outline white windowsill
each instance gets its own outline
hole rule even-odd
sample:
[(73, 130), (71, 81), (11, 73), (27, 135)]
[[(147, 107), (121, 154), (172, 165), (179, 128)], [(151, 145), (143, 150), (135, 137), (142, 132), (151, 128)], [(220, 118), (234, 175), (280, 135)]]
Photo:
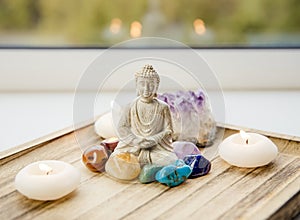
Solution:
[[(94, 59), (105, 50), (16, 50), (1, 49), (0, 54), (0, 130), (1, 134), (0, 145), (0, 151), (16, 146), (64, 128), (73, 124), (73, 98), (76, 87), (82, 75)], [(206, 60), (216, 75), (224, 92), (224, 96), (226, 107), (226, 123), (246, 127), (296, 136), (300, 136), (300, 119), (299, 115), (300, 109), (300, 76), (299, 72), (300, 66), (300, 49), (256, 50), (197, 50)], [(112, 96), (108, 92), (96, 114), (103, 113), (109, 109)], [(118, 80), (109, 85), (111, 90), (116, 90), (124, 81), (123, 74), (119, 74)], [(184, 58), (184, 51), (166, 50), (157, 50), (154, 54), (165, 53), (177, 53)], [(135, 50), (115, 51), (117, 57), (125, 53), (135, 53)], [(105, 73), (99, 71), (99, 77), (104, 77)]]
[[(0, 144), (0, 151), (28, 142), (56, 131), (67, 127), (73, 124), (73, 93), (0, 93), (0, 107), (1, 111), (0, 118), (1, 123), (0, 130), (1, 135)], [(267, 131), (295, 136), (300, 136), (300, 119), (299, 115), (300, 109), (300, 91), (260, 91), (246, 92), (228, 91), (223, 93), (226, 107), (226, 123), (234, 125), (252, 128)], [(102, 96), (103, 102), (97, 103), (96, 114), (100, 114), (110, 109), (110, 101), (114, 97), (112, 93), (108, 93)]]
[[(9, 91), (16, 92), (30, 91), (41, 92), (39, 91), (53, 92), (62, 91), (73, 92), (76, 88), (80, 79), (92, 62), (98, 57), (106, 51), (102, 49), (96, 50), (69, 50), (65, 49), (51, 50), (8, 50), (2, 49), (0, 53), (0, 91), (5, 92)], [(223, 90), (300, 90), (300, 76), (299, 72), (300, 66), (300, 49), (273, 49), (269, 50), (265, 49), (257, 50), (248, 49), (243, 50), (231, 49), (223, 49), (209, 50), (196, 50), (207, 62), (216, 75)], [(150, 50), (151, 54), (157, 56), (175, 53), (183, 60), (186, 56), (187, 50), (161, 49)], [(117, 50), (112, 52), (114, 56), (111, 60), (116, 60), (120, 57), (129, 55), (133, 56), (142, 50), (123, 50)], [(117, 81), (110, 84), (110, 89), (114, 90), (120, 87), (120, 82), (124, 82), (124, 74), (120, 74)], [(109, 74), (99, 70), (99, 76), (104, 78)], [(138, 55), (142, 55), (147, 56), (147, 49)], [(166, 68), (159, 66), (158, 69), (162, 72)], [(142, 68), (138, 66), (134, 70)], [(202, 82), (205, 86), (206, 81)]]

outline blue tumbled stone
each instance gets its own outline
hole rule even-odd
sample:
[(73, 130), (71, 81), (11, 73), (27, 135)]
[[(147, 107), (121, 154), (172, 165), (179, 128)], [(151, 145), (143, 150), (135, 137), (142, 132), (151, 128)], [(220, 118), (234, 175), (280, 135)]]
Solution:
[(185, 181), (188, 178), (192, 171), (192, 168), (184, 163), (185, 162), (181, 160), (174, 161), (176, 162), (172, 164), (164, 167), (162, 169), (156, 173), (155, 177), (158, 182), (168, 185), (169, 187), (173, 187), (179, 185)]
[(149, 183), (155, 181), (155, 176), (157, 172), (163, 168), (163, 166), (152, 164), (146, 164), (142, 169), (140, 174), (139, 177), (139, 181), (142, 183)]
[(209, 160), (208, 160), (203, 156), (199, 154), (197, 155), (189, 155), (185, 156), (183, 160), (184, 160), (185, 164), (191, 167), (192, 168), (192, 172), (189, 178), (194, 178), (202, 176), (208, 174), (211, 168), (211, 164)]

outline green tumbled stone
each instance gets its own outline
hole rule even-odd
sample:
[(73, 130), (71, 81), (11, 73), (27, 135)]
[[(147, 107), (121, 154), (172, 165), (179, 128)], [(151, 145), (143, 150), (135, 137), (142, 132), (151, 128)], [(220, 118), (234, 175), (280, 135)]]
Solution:
[(155, 176), (157, 172), (163, 168), (163, 166), (151, 164), (146, 164), (142, 169), (140, 174), (139, 177), (139, 181), (142, 183), (149, 183), (155, 181)]

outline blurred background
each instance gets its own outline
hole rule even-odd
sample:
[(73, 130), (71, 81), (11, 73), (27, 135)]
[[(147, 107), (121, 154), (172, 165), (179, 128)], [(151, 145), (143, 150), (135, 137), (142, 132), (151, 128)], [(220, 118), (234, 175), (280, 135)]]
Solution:
[(132, 0), (128, 1), (120, 0), (93, 0), (89, 1), (79, 0), (0, 0), (0, 45), (5, 46), (19, 46), (88, 47), (108, 47), (119, 42), (133, 38), (151, 36), (171, 38), (193, 47), (206, 47), (259, 46), (299, 46), (300, 40), (300, 0), (219, 0), (215, 1), (203, 0)]

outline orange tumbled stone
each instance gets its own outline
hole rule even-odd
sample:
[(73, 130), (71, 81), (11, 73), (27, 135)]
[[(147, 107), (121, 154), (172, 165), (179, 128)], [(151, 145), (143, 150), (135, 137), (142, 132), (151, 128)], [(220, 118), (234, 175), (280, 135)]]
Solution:
[(82, 155), (82, 161), (88, 169), (94, 172), (104, 172), (105, 170), (105, 165), (108, 159), (108, 154), (104, 146), (99, 145), (95, 145), (95, 146), (90, 147), (85, 150)]

